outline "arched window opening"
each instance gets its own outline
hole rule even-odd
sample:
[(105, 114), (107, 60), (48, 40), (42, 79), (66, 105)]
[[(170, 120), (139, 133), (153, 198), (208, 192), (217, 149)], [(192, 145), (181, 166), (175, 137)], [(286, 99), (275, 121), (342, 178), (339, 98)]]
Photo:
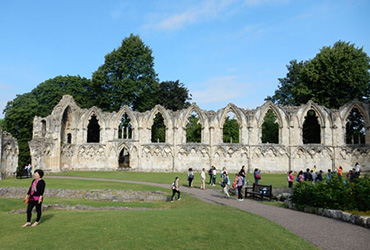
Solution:
[(164, 143), (166, 138), (166, 128), (164, 122), (163, 116), (159, 113), (157, 113), (154, 119), (154, 121), (151, 130), (152, 133), (151, 142), (156, 143)]
[(100, 141), (100, 126), (96, 116), (94, 115), (92, 115), (87, 128), (87, 143), (99, 143)]
[(223, 143), (239, 143), (239, 125), (234, 113), (233, 112), (229, 112), (225, 120), (223, 127)]
[(45, 137), (46, 133), (46, 122), (47, 121), (43, 120), (41, 122), (41, 136), (44, 137)]
[(132, 129), (131, 120), (129, 116), (126, 113), (122, 116), (120, 124), (118, 128), (118, 139), (132, 139)]
[(308, 111), (303, 124), (303, 143), (306, 144), (320, 144), (321, 142), (321, 134), (320, 125), (318, 121), (318, 117), (316, 115), (315, 111), (311, 109), (311, 110)]
[(119, 161), (119, 168), (130, 168), (130, 155), (128, 150), (124, 148), (123, 148), (120, 153), (119, 156), (118, 163)]
[(357, 108), (352, 108), (351, 112), (347, 118), (346, 129), (346, 136), (345, 141), (346, 139), (346, 144), (365, 144), (365, 123), (364, 119), (362, 115)]
[(279, 124), (277, 123), (277, 119), (273, 111), (269, 109), (264, 118), (264, 121), (262, 125), (262, 134), (261, 139), (262, 143), (273, 143), (278, 144), (279, 142)]
[(199, 121), (199, 117), (197, 113), (193, 111), (190, 116), (189, 116), (187, 125), (186, 126), (186, 142), (189, 143), (200, 143), (201, 141), (201, 125)]
[(72, 112), (70, 107), (68, 106), (65, 110), (62, 117), (61, 128), (61, 142), (64, 143), (68, 143), (68, 141), (67, 134), (72, 132)]
[(72, 137), (71, 133), (68, 133), (67, 136), (67, 143), (70, 144), (72, 143)]

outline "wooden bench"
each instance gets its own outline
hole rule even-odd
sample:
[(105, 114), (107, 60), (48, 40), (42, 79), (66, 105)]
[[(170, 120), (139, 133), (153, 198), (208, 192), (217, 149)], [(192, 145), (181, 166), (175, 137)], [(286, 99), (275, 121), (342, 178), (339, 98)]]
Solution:
[(27, 170), (21, 169), (23, 170), (20, 170), (16, 171), (16, 177), (17, 179), (28, 178), (28, 175)]
[(253, 186), (251, 187), (246, 187), (245, 190), (245, 198), (248, 198), (248, 195), (254, 199), (254, 198), (258, 198), (262, 201), (264, 198), (265, 197), (269, 198), (270, 202), (272, 198), (272, 185), (259, 185), (253, 184)]

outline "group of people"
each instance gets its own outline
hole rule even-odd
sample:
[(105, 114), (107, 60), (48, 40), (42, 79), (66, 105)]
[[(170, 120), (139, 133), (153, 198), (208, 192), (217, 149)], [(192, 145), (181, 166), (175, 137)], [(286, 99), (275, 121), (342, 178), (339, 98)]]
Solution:
[[(297, 182), (301, 182), (306, 181), (313, 183), (313, 184), (318, 181), (323, 181), (323, 176), (324, 172), (321, 170), (317, 171), (317, 168), (315, 164), (311, 171), (308, 167), (304, 173), (301, 169), (296, 178), (293, 175), (293, 171), (289, 171), (287, 176), (288, 184), (289, 188), (293, 187), (293, 181), (296, 180)], [(361, 168), (361, 167), (357, 161), (356, 163), (352, 170), (350, 170), (346, 176), (347, 180), (345, 181), (348, 182), (353, 181), (354, 178), (358, 178), (360, 176)], [(337, 174), (340, 180), (341, 178), (342, 180), (343, 173), (343, 169), (340, 165), (337, 169)], [(325, 176), (328, 181), (332, 178), (332, 172), (329, 168)]]
[[(245, 166), (243, 166), (237, 174), (236, 174), (232, 185), (231, 185), (230, 178), (228, 172), (225, 167), (222, 170), (220, 176), (221, 179), (220, 184), (224, 193), (227, 198), (230, 198), (229, 190), (231, 186), (235, 190), (235, 192), (238, 196), (238, 200), (243, 201), (242, 192), (242, 187), (247, 183), (246, 179), (246, 175)], [(214, 186), (216, 185), (217, 171), (216, 166), (211, 166), (209, 170), (208, 169), (209, 180), (208, 184)], [(171, 201), (172, 203), (177, 193), (178, 195), (178, 200), (182, 198), (180, 198), (179, 184), (178, 186), (179, 177), (176, 177), (174, 181), (171, 186), (172, 192)], [(201, 183), (200, 189), (205, 191), (206, 187), (206, 169), (203, 167), (200, 175)], [(188, 180), (188, 187), (191, 189), (194, 178), (194, 172), (192, 168), (189, 168), (188, 171), (187, 182)], [(257, 167), (253, 172), (254, 180), (257, 185), (261, 177), (261, 172)]]

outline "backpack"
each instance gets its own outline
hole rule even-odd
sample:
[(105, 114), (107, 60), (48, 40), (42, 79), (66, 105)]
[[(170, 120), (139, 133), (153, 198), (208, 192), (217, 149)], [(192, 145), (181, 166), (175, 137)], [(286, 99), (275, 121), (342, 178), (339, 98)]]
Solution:
[(171, 186), (171, 190), (174, 190), (175, 188), (175, 183), (173, 182)]

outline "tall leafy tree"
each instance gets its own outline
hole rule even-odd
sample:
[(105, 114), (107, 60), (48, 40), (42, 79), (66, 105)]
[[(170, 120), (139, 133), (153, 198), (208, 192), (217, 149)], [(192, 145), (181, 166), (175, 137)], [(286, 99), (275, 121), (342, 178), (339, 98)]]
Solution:
[(271, 100), (276, 103), (297, 105), (312, 100), (317, 103), (325, 106), (329, 108), (338, 108), (346, 103), (355, 99), (362, 101), (369, 101), (370, 95), (370, 59), (367, 54), (363, 51), (363, 48), (356, 48), (355, 45), (348, 42), (338, 41), (331, 47), (323, 47), (317, 55), (312, 59), (305, 62), (298, 62), (294, 60), (287, 66), (288, 72), (285, 78), (279, 79), (280, 83), (279, 88), (272, 97), (267, 97), (266, 100)]
[(105, 56), (105, 63), (99, 67), (92, 77), (95, 105), (106, 111), (117, 111), (124, 105), (130, 106), (133, 110), (144, 111), (154, 107), (156, 103), (156, 99), (155, 94), (157, 93), (159, 86), (156, 73), (154, 69), (154, 58), (152, 55), (152, 50), (144, 44), (140, 37), (132, 34), (123, 40), (121, 46)]
[(30, 162), (30, 153), (28, 145), (28, 141), (30, 141), (32, 137), (32, 127), (33, 118), (37, 115), (38, 107), (38, 100), (32, 93), (27, 93), (22, 95), (18, 95), (13, 101), (8, 102), (4, 110), (5, 115), (4, 118), (4, 126), (3, 130), (8, 132), (12, 134), (18, 141), (19, 152), (18, 161), (18, 166), (24, 166)]
[(190, 106), (191, 95), (189, 95), (188, 90), (184, 85), (184, 84), (179, 82), (179, 80), (175, 81), (165, 81), (160, 83), (159, 87), (158, 94), (156, 95), (158, 99), (157, 103), (161, 105), (167, 109), (170, 109), (174, 111), (179, 110), (186, 108)]
[(9, 132), (18, 140), (19, 150), (19, 166), (23, 166), (30, 162), (30, 155), (28, 143), (32, 138), (33, 118), (36, 116), (45, 116), (49, 115), (54, 107), (65, 94), (73, 95), (78, 105), (84, 108), (91, 105), (90, 89), (91, 81), (88, 79), (77, 76), (58, 76), (40, 84), (30, 92), (22, 95), (18, 95), (14, 100), (8, 102), (4, 110), (4, 126), (3, 130)]
[(292, 60), (289, 65), (286, 66), (288, 70), (288, 72), (285, 78), (278, 78), (279, 83), (280, 81), (279, 87), (275, 92), (275, 93), (272, 97), (268, 96), (265, 100), (270, 100), (275, 103), (277, 104), (288, 105), (299, 105), (300, 103), (296, 101), (295, 95), (296, 97), (296, 89), (297, 85), (301, 82), (301, 78), (300, 73), (302, 69), (305, 65), (306, 63), (302, 61), (300, 63), (296, 60)]

